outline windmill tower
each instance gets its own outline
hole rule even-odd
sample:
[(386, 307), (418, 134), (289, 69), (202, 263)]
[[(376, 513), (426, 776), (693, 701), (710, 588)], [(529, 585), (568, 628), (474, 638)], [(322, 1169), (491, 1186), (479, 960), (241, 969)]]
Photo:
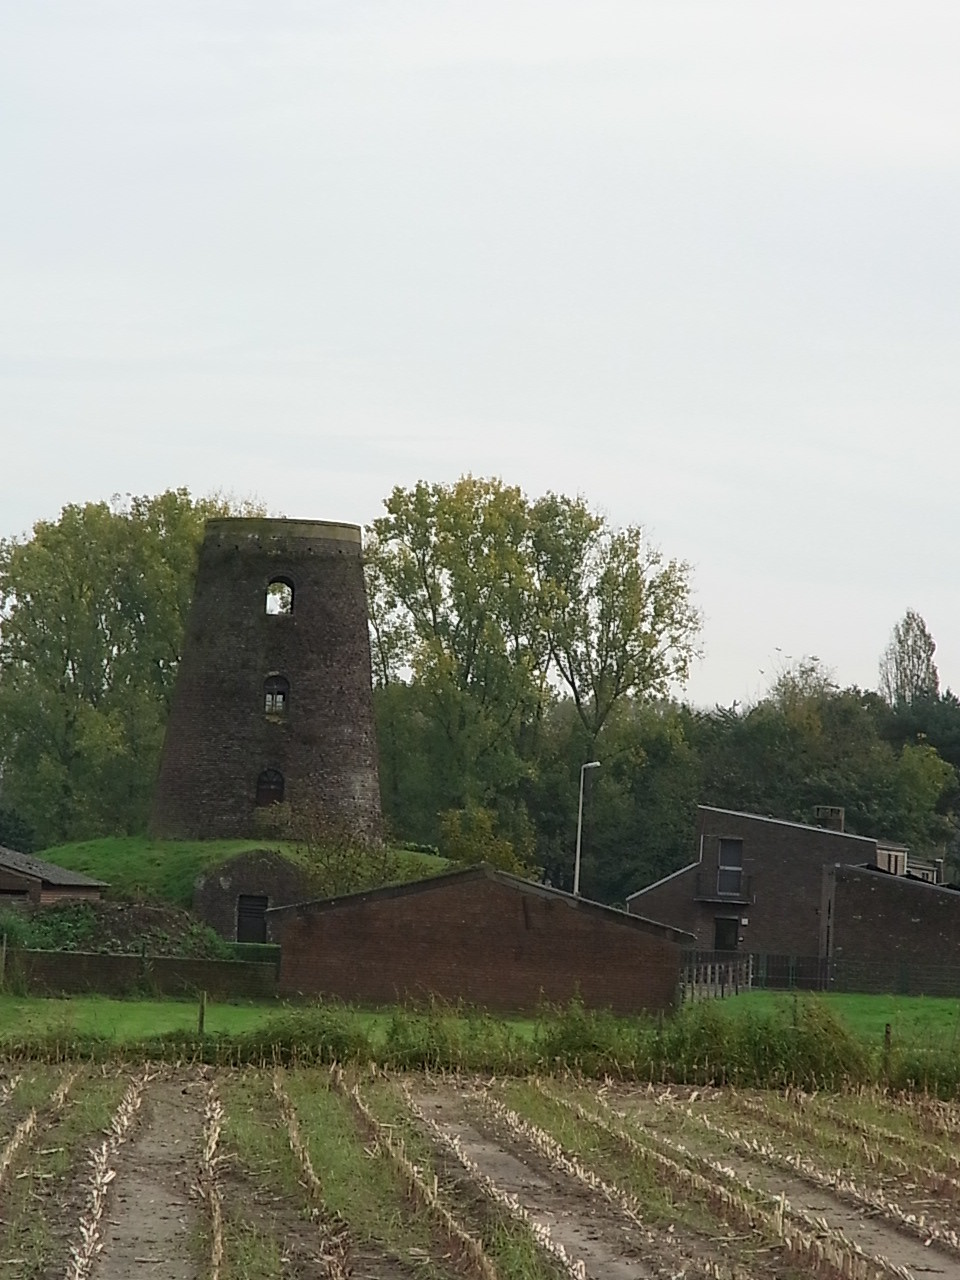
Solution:
[(336, 825), (367, 836), (380, 833), (380, 806), (366, 602), (359, 526), (313, 521), (231, 518), (208, 521), (199, 559), (195, 592), (162, 753), (151, 824), (153, 835), (176, 838), (250, 837), (279, 830), (281, 816), (308, 807)]

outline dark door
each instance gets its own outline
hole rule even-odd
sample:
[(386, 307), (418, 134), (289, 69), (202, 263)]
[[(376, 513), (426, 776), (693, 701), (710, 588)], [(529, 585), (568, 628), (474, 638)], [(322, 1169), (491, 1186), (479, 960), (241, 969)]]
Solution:
[(715, 930), (714, 951), (735, 951), (738, 945), (739, 927), (739, 917), (715, 917)]
[(266, 943), (266, 912), (268, 905), (268, 896), (240, 895), (238, 899), (237, 912), (237, 942)]

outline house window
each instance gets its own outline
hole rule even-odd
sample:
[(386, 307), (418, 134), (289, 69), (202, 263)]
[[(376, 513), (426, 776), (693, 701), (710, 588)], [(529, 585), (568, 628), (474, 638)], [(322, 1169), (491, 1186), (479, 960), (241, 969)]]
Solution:
[(258, 895), (239, 895), (237, 903), (237, 921), (236, 938), (238, 942), (255, 943), (266, 943), (266, 913), (268, 906), (268, 897)]
[(265, 714), (269, 716), (278, 717), (285, 715), (287, 710), (290, 690), (289, 682), (285, 677), (275, 674), (267, 677), (264, 683), (264, 706)]
[(256, 794), (256, 803), (258, 807), (264, 807), (283, 802), (284, 793), (284, 779), (282, 773), (274, 769), (266, 769), (257, 777)]
[(739, 917), (715, 917), (714, 951), (734, 951), (738, 949), (739, 933)]
[(276, 577), (267, 585), (265, 603), (265, 611), (268, 615), (277, 616), (292, 615), (294, 606), (294, 590), (293, 583), (285, 577)]
[(732, 896), (740, 894), (742, 886), (743, 841), (739, 839), (728, 839), (720, 838), (719, 843), (717, 891), (719, 895)]

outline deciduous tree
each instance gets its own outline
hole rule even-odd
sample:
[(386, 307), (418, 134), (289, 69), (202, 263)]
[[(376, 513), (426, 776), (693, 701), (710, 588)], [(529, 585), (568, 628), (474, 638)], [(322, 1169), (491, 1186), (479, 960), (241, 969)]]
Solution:
[(939, 693), (939, 676), (934, 660), (936, 645), (921, 615), (909, 608), (903, 618), (894, 628), (890, 641), (880, 660), (880, 693), (891, 707), (899, 707), (920, 701), (936, 699)]
[(35, 830), (41, 845), (106, 832), (133, 832), (143, 828), (179, 656), (183, 626), (192, 591), (197, 550), (206, 516), (234, 511), (236, 505), (219, 498), (193, 500), (184, 489), (154, 496), (66, 506), (56, 521), (38, 521), (29, 538), (0, 541), (0, 760), (4, 802)]

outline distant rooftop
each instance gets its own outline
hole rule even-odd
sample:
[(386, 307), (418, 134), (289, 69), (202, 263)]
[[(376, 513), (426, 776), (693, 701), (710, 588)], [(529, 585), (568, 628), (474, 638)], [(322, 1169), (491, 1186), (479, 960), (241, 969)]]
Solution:
[(70, 887), (103, 888), (108, 887), (106, 883), (35, 857), (2, 847), (0, 847), (0, 868), (4, 868), (58, 887)]

